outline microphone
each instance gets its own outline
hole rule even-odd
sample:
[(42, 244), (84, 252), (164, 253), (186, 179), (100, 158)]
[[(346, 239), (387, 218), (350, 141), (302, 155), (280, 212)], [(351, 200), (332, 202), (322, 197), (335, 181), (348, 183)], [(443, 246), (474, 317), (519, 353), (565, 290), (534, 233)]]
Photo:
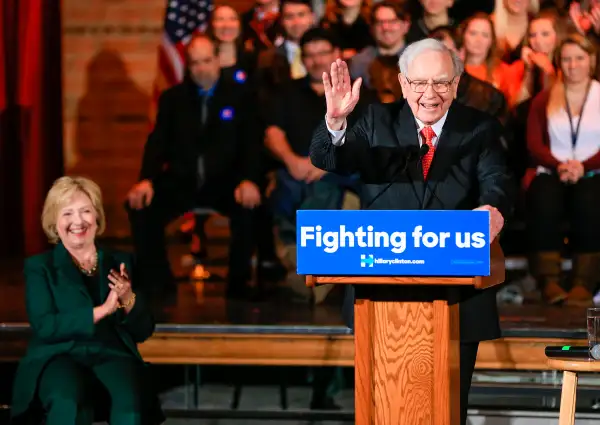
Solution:
[(576, 358), (589, 359), (600, 360), (600, 344), (596, 344), (591, 348), (588, 346), (547, 346), (545, 349), (545, 354), (547, 357), (560, 358)]
[[(391, 178), (389, 183), (370, 201), (364, 209), (369, 209), (377, 199), (385, 193), (391, 186), (399, 175), (403, 174), (407, 171), (408, 167), (412, 160), (414, 160), (415, 151), (410, 150), (407, 155), (403, 166), (398, 168)], [(423, 144), (418, 152), (418, 156), (417, 160), (421, 161), (421, 158), (429, 151), (429, 146)]]

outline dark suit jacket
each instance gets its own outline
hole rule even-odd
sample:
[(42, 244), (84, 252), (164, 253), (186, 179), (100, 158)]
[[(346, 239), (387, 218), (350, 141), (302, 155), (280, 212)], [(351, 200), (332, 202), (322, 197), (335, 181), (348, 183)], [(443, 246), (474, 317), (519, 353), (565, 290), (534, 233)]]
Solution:
[[(381, 173), (372, 170), (382, 169), (387, 180), (396, 182), (369, 208), (413, 210), (426, 209), (470, 210), (482, 205), (488, 204), (498, 208), (506, 218), (512, 209), (515, 186), (507, 170), (503, 152), (499, 142), (499, 123), (488, 115), (455, 102), (450, 108), (429, 172), (427, 185), (425, 184), (419, 164), (415, 160), (403, 175), (392, 178), (404, 152), (418, 150), (419, 144), (416, 121), (408, 104), (403, 101), (389, 104), (371, 105), (357, 123), (347, 131), (344, 145), (337, 147), (333, 145), (324, 120), (316, 130), (311, 145), (310, 157), (315, 166), (330, 172), (359, 173), (363, 184), (361, 196), (363, 205), (367, 205), (387, 184)], [(478, 341), (496, 338), (500, 336), (495, 294), (495, 290), (477, 291), (473, 289), (463, 291), (460, 309), (461, 324), (460, 331), (462, 341)], [(346, 316), (351, 325), (352, 305), (345, 304)]]
[(262, 136), (257, 118), (257, 110), (254, 94), (247, 84), (242, 84), (220, 77), (209, 104), (207, 120), (205, 126), (201, 124), (202, 106), (197, 86), (189, 79), (163, 92), (160, 98), (156, 124), (146, 143), (139, 180), (148, 179), (152, 180), (159, 179), (166, 180), (165, 186), (177, 187), (179, 191), (189, 192), (197, 189), (198, 176), (197, 172), (198, 156), (203, 155), (205, 169), (204, 184), (237, 183), (242, 180), (260, 181), (261, 174), (260, 155), (262, 143)]
[[(95, 329), (92, 312), (94, 305), (80, 274), (67, 251), (62, 244), (58, 244), (53, 250), (28, 258), (25, 264), (26, 309), (32, 332), (26, 355), (19, 363), (14, 384), (11, 416), (18, 417), (27, 412), (35, 398), (38, 380), (46, 364), (57, 355), (68, 353), (78, 339), (93, 337)], [(143, 364), (136, 344), (143, 342), (153, 334), (155, 326), (154, 320), (144, 301), (143, 295), (136, 290), (136, 304), (127, 316), (120, 308), (115, 314), (117, 323), (116, 329), (126, 348)], [(132, 256), (128, 253), (98, 249), (98, 259), (101, 287), (106, 288), (106, 297), (109, 290), (107, 277), (111, 269), (119, 270), (120, 264), (124, 263), (134, 286), (135, 281)], [(154, 413), (160, 411), (160, 405), (156, 404), (148, 407)], [(156, 423), (160, 423), (160, 417), (156, 416)]]

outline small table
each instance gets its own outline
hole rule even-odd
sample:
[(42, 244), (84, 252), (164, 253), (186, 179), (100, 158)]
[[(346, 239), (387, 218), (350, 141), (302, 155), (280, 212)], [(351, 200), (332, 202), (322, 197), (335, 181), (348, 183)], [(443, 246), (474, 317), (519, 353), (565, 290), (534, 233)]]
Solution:
[(600, 372), (600, 361), (590, 359), (548, 358), (548, 366), (550, 369), (563, 371), (563, 377), (559, 420), (559, 425), (574, 425), (575, 420), (576, 393), (578, 378), (578, 373), (583, 372)]

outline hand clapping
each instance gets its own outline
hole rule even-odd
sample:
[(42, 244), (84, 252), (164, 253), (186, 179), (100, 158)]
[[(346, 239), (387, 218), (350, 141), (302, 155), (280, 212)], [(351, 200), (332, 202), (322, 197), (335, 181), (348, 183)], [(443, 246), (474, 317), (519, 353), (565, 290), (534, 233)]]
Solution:
[(125, 265), (121, 263), (119, 273), (113, 270), (110, 271), (108, 278), (110, 280), (109, 287), (116, 293), (121, 304), (126, 304), (130, 299), (133, 294), (130, 281), (127, 273), (125, 269)]
[(111, 315), (116, 312), (120, 305), (119, 298), (118, 294), (113, 290), (111, 290), (106, 300), (103, 305), (103, 306), (105, 310), (105, 315)]

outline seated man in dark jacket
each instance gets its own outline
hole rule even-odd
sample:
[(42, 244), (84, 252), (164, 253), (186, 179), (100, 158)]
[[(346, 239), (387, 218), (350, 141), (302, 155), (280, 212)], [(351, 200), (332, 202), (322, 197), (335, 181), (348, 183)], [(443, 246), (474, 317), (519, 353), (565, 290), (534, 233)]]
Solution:
[[(254, 233), (257, 211), (262, 202), (259, 187), (262, 178), (260, 161), (262, 136), (256, 115), (256, 103), (251, 92), (244, 86), (220, 77), (220, 68), (216, 45), (207, 36), (197, 36), (187, 45), (188, 74), (183, 82), (165, 91), (160, 98), (156, 124), (146, 143), (139, 182), (135, 184), (128, 195), (128, 209), (134, 242), (145, 284), (160, 287), (173, 280), (166, 253), (164, 229), (169, 222), (196, 207), (210, 207), (230, 218), (231, 240), (229, 255), (229, 275), (228, 296), (241, 296), (245, 291), (245, 283), (251, 278), (251, 261), (256, 239)], [(272, 259), (260, 258), (261, 262)]]

